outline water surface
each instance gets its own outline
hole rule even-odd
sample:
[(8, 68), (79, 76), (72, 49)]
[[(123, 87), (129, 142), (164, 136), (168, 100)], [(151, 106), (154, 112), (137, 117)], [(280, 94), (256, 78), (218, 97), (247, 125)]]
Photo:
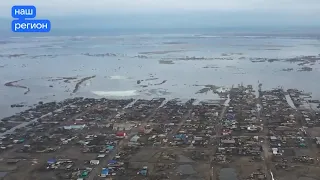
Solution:
[[(140, 98), (160, 97), (188, 99), (192, 97), (199, 99), (215, 99), (220, 98), (211, 92), (203, 93), (196, 93), (207, 84), (225, 87), (240, 84), (251, 84), (257, 89), (259, 83), (263, 83), (263, 90), (280, 86), (286, 88), (297, 88), (313, 93), (313, 97), (320, 99), (319, 82), (319, 62), (305, 65), (314, 69), (310, 72), (298, 72), (302, 65), (282, 61), (276, 62), (251, 62), (250, 58), (276, 58), (284, 59), (299, 56), (315, 56), (320, 54), (320, 41), (314, 36), (290, 36), (286, 34), (234, 34), (228, 34), (176, 33), (132, 33), (112, 35), (107, 33), (92, 33), (88, 32), (83, 36), (56, 34), (44, 35), (36, 37), (2, 37), (0, 40), (7, 42), (0, 44), (0, 92), (2, 96), (0, 103), (0, 117), (8, 116), (22, 109), (16, 108), (9, 108), (11, 104), (24, 102), (30, 105), (39, 101), (61, 100), (70, 97), (79, 96), (119, 98), (133, 97)], [(83, 83), (74, 95), (72, 91), (77, 81), (66, 83), (62, 81), (47, 81), (52, 77), (75, 77), (82, 78), (95, 75), (96, 77)], [(19, 84), (30, 88), (30, 92), (25, 95), (23, 89), (3, 86), (5, 82), (23, 79)], [(161, 60), (166, 60), (174, 62), (167, 64), (158, 62)], [(292, 68), (292, 71), (282, 71), (287, 68)]]

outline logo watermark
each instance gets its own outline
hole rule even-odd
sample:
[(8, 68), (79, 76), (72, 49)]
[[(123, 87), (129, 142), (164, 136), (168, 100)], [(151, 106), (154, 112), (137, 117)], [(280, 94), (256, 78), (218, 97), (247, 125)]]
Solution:
[(11, 10), (12, 17), (16, 20), (13, 20), (11, 24), (11, 28), (13, 32), (50, 32), (51, 28), (51, 23), (49, 20), (45, 19), (32, 19), (36, 17), (36, 7), (34, 6), (13, 6)]

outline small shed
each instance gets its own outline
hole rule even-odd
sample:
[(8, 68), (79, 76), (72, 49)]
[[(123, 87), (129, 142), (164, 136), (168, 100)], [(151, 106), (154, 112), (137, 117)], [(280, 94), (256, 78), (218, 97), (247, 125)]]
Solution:
[(119, 138), (125, 138), (126, 137), (126, 133), (122, 131), (120, 131), (116, 133), (116, 137)]
[(137, 135), (133, 136), (130, 140), (130, 142), (139, 142), (137, 141), (141, 138)]
[(101, 162), (98, 160), (91, 160), (90, 163), (92, 165), (97, 165)]
[(15, 164), (19, 162), (21, 160), (19, 159), (8, 159), (7, 162), (7, 164)]
[(56, 160), (54, 159), (49, 159), (47, 162), (47, 164), (55, 164), (56, 162)]
[(109, 175), (109, 169), (105, 168), (103, 168), (101, 172), (101, 177), (105, 177)]
[(270, 141), (276, 141), (277, 139), (277, 137), (273, 136), (271, 136), (270, 139)]
[(103, 154), (100, 154), (96, 157), (101, 158), (103, 158), (107, 155)]

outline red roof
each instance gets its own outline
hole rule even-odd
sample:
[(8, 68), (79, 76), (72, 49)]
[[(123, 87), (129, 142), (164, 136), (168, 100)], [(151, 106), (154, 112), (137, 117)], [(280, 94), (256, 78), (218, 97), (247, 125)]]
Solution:
[(116, 136), (125, 136), (127, 134), (124, 132), (118, 132), (117, 131)]

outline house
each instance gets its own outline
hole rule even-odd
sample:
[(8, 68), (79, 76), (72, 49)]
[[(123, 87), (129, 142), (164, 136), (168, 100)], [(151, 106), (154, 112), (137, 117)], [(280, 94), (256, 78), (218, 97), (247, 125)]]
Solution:
[(320, 137), (317, 137), (315, 138), (317, 147), (320, 147)]
[(129, 142), (128, 145), (131, 146), (139, 145), (141, 143), (138, 142), (140, 138), (138, 135), (136, 135), (132, 137)]
[(223, 145), (234, 145), (236, 143), (234, 139), (222, 139), (221, 142)]
[(113, 126), (113, 130), (120, 131), (128, 131), (132, 129), (133, 126), (134, 128), (135, 124), (131, 123), (114, 123)]
[(273, 155), (280, 155), (281, 157), (282, 153), (280, 153), (278, 148), (272, 148)]
[(133, 136), (130, 140), (130, 142), (139, 142), (137, 141), (141, 138), (137, 135)]
[(224, 129), (222, 133), (223, 136), (231, 135), (232, 134), (232, 130), (226, 129)]
[(194, 139), (194, 141), (202, 141), (203, 139), (203, 137), (197, 136), (195, 136)]
[(273, 136), (271, 136), (270, 139), (271, 142), (274, 142), (278, 140), (277, 137)]
[(139, 133), (142, 134), (149, 134), (153, 129), (150, 125), (146, 125), (145, 127), (140, 128)]
[(100, 154), (96, 157), (99, 158), (103, 158), (107, 155), (103, 154)]
[(47, 164), (55, 164), (57, 161), (54, 159), (49, 159), (47, 162)]
[(116, 138), (121, 138), (122, 139), (126, 137), (126, 133), (122, 131), (120, 131), (116, 133)]
[(90, 163), (92, 165), (99, 165), (100, 161), (98, 160), (91, 160)]
[(86, 127), (86, 125), (82, 124), (84, 125), (74, 125), (64, 126), (65, 131), (66, 130), (77, 129), (82, 129)]
[(77, 129), (82, 129), (86, 127), (86, 126), (85, 122), (79, 121), (75, 122), (70, 122), (68, 123), (64, 126), (62, 127), (66, 130)]
[(109, 169), (107, 168), (102, 168), (101, 175), (99, 176), (104, 177), (105, 177), (109, 175)]
[(7, 164), (15, 164), (19, 162), (21, 160), (19, 159), (8, 159), (7, 162)]
[(254, 125), (251, 125), (247, 127), (247, 130), (250, 132), (255, 132), (259, 131), (258, 127)]

